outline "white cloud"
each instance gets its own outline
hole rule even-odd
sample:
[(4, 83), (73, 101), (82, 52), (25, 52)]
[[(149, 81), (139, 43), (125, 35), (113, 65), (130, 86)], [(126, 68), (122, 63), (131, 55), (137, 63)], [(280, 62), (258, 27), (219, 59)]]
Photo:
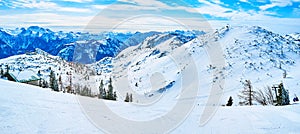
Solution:
[(213, 3), (219, 4), (223, 4), (224, 3), (219, 0), (212, 0)]
[(57, 6), (56, 3), (51, 2), (41, 1), (37, 2), (36, 0), (30, 0), (26, 1), (22, 0), (15, 0), (13, 1), (6, 1), (5, 3), (8, 7), (15, 8), (21, 7), (24, 8), (41, 8), (43, 9), (55, 6)]
[(256, 0), (257, 2), (262, 3), (266, 3), (268, 1), (266, 0)]
[[(183, 10), (192, 13), (207, 14), (211, 16), (216, 17), (227, 18), (229, 22), (241, 22), (241, 20), (245, 20), (242, 22), (247, 25), (247, 21), (252, 22), (257, 22), (257, 25), (260, 25), (261, 22), (270, 20), (274, 21), (279, 22), (280, 18), (272, 17), (268, 15), (275, 15), (271, 12), (263, 11), (259, 12), (254, 10), (246, 11), (240, 10), (236, 10), (229, 8), (225, 7), (216, 0), (211, 2), (204, 0), (199, 0), (200, 3), (202, 3), (200, 7), (195, 8), (191, 8), (183, 6), (178, 6), (174, 7), (170, 6), (158, 1), (153, 1), (131, 0), (121, 0), (122, 2), (131, 3), (129, 4), (123, 4), (117, 3), (112, 5), (107, 8), (116, 12), (125, 11), (130, 11), (134, 12), (133, 15), (139, 15), (144, 10), (151, 10), (150, 14), (155, 14), (154, 10), (159, 13), (161, 9), (164, 10)], [(200, 22), (204, 22), (202, 18), (190, 18), (190, 21), (182, 21), (186, 24), (198, 30), (200, 26)], [(125, 13), (123, 14), (118, 14), (119, 19), (114, 19), (109, 27), (116, 25), (123, 20), (131, 16)], [(160, 26), (167, 28), (172, 28), (168, 24), (167, 26), (163, 23), (159, 24), (153, 23), (147, 23), (146, 25), (154, 29)], [(97, 26), (103, 27), (101, 25), (106, 25), (112, 20), (106, 19), (110, 17), (108, 16), (103, 20), (108, 20), (107, 22), (103, 21), (100, 21), (104, 19), (99, 19), (99, 23), (103, 23)], [(134, 24), (127, 27), (129, 29), (137, 29)], [(293, 20), (289, 20), (291, 24)], [(186, 17), (189, 17), (188, 12)], [(181, 19), (181, 21), (183, 20), (185, 19)], [(152, 26), (149, 25), (152, 24)], [(102, 8), (104, 7), (99, 7)], [(205, 27), (200, 27), (203, 28)], [(125, 29), (127, 28), (122, 28)]]
[(93, 0), (64, 0), (62, 1), (73, 2), (82, 3), (89, 2), (93, 2)]
[[(118, 30), (129, 31), (144, 31), (141, 29), (155, 30), (162, 31), (160, 30), (180, 29), (179, 25), (167, 20), (160, 20), (158, 15), (167, 16), (171, 15), (161, 11), (169, 10), (170, 11), (174, 11), (172, 15), (181, 23), (193, 29), (210, 29), (206, 21), (198, 16), (188, 16), (192, 13), (207, 14), (214, 17), (219, 17), (228, 19), (227, 21), (213, 20), (208, 20), (213, 24), (223, 26), (227, 23), (237, 25), (241, 25), (250, 24), (262, 26), (275, 26), (279, 27), (277, 23), (280, 22), (285, 22), (282, 27), (286, 25), (287, 29), (280, 29), (286, 32), (288, 28), (291, 31), (297, 28), (290, 28), (294, 26), (299, 27), (299, 19), (288, 19), (272, 17), (275, 13), (264, 11), (251, 11), (236, 10), (225, 7), (223, 3), (219, 0), (212, 0), (211, 2), (204, 0), (197, 0), (201, 3), (200, 7), (192, 8), (184, 5), (178, 6), (171, 6), (159, 1), (135, 0), (118, 0), (122, 3), (117, 3), (110, 5), (91, 5), (90, 9), (86, 8), (63, 7), (51, 1), (14, 1), (10, 3), (10, 7), (20, 7), (25, 8), (36, 9), (42, 13), (37, 14), (15, 14), (1, 15), (0, 18), (2, 26), (29, 26), (33, 24), (38, 24), (41, 26), (63, 26), (67, 27), (72, 26), (86, 27), (89, 31), (100, 32), (98, 31), (111, 30), (114, 26), (119, 26)], [(259, 7), (263, 10), (265, 10), (275, 6), (281, 6), (281, 7), (290, 5), (290, 2), (295, 2), (300, 0), (287, 1), (279, 0), (272, 0), (272, 3)], [(142, 19), (126, 20), (132, 16), (148, 14), (157, 14), (157, 18), (153, 17), (141, 16)], [(110, 14), (101, 14), (101, 17), (95, 17), (91, 15), (99, 10), (95, 10), (98, 9)], [(187, 11), (186, 16), (180, 16), (185, 18), (176, 17), (176, 11)], [(89, 13), (89, 16), (85, 17), (79, 16), (76, 13), (78, 12)], [(66, 1), (81, 2), (88, 2), (92, 0), (68, 0)], [(63, 15), (63, 12), (73, 12), (73, 14)], [(294, 9), (294, 14), (299, 13), (298, 8)], [(242, 2), (250, 2), (247, 0), (239, 0)], [(49, 12), (44, 14), (43, 11)], [(124, 25), (118, 25), (122, 23)], [(93, 21), (89, 21), (93, 19)], [(131, 13), (133, 14), (126, 14)]]
[(95, 8), (96, 9), (101, 9), (101, 10), (106, 8), (110, 5), (92, 5), (91, 7)]
[(47, 9), (51, 9), (56, 8), (58, 7), (56, 3), (41, 1), (40, 2), (32, 1), (33, 2), (28, 2), (24, 3), (21, 5), (20, 6), (27, 8), (32, 8)]
[(81, 16), (83, 17), (65, 15), (50, 13), (37, 13), (33, 14), (22, 14), (6, 15), (2, 15), (0, 16), (1, 24), (4, 27), (27, 27), (33, 25), (37, 25), (45, 27), (58, 27), (56, 26), (63, 27), (70, 27), (68, 26), (77, 27), (83, 27), (87, 25), (89, 21), (94, 17), (92, 16)]
[[(151, 15), (155, 11), (159, 12), (163, 10), (172, 10), (176, 11), (183, 10), (188, 12), (197, 13), (198, 13), (197, 11), (192, 8), (188, 7), (184, 5), (178, 6), (170, 6), (166, 4), (159, 1), (154, 1), (136, 0), (120, 0), (118, 1), (123, 3), (115, 3), (110, 5), (106, 7), (109, 10), (113, 10), (117, 12), (119, 11), (120, 12), (125, 11), (137, 13), (137, 14), (142, 12), (145, 11), (149, 12)], [(101, 6), (99, 7), (103, 9)], [(121, 15), (123, 14), (118, 14)], [(126, 4), (127, 3), (129, 4)]]
[(249, 2), (248, 0), (240, 0), (240, 2), (250, 3)]
[(77, 12), (75, 13), (82, 12), (84, 13), (91, 12), (91, 10), (87, 8), (83, 8), (65, 7), (59, 6), (59, 5), (53, 2), (47, 1), (42, 1), (30, 0), (26, 1), (20, 0), (14, 0), (16, 1), (6, 2), (5, 4), (10, 7), (13, 8), (25, 8), (36, 9), (49, 11), (58, 12), (56, 11), (69, 12)]
[(293, 8), (293, 14), (299, 16), (300, 16), (300, 6), (297, 8)]
[(161, 31), (182, 30), (186, 30), (199, 29), (209, 31), (211, 31), (211, 27), (210, 27), (208, 22), (206, 21), (201, 20), (197, 18), (172, 18), (164, 16), (145, 14), (146, 15), (141, 15), (128, 18), (121, 19), (115, 18), (109, 18), (101, 16), (94, 17), (87, 26), (86, 29), (91, 32), (96, 33), (104, 31), (128, 32), (134, 32), (138, 31), (142, 32), (149, 31)]
[(65, 7), (61, 7), (63, 8), (58, 8), (58, 11), (69, 12), (75, 12), (84, 13), (91, 12), (91, 10), (89, 9), (83, 8), (79, 8)]
[(211, 16), (218, 17), (229, 18), (233, 16), (233, 15), (237, 13), (237, 11), (235, 11), (229, 8), (224, 7), (219, 4), (215, 4), (204, 0), (199, 0), (200, 3), (202, 3), (204, 4), (199, 7), (195, 8), (199, 13), (203, 14), (207, 14)]
[(138, 4), (133, 0), (118, 0), (118, 2), (122, 2), (132, 4)]
[[(258, 7), (262, 10), (266, 10), (270, 8), (277, 7), (284, 7), (292, 5), (292, 1), (290, 0), (271, 0), (271, 4), (268, 4)], [(295, 0), (297, 1), (299, 0)]]

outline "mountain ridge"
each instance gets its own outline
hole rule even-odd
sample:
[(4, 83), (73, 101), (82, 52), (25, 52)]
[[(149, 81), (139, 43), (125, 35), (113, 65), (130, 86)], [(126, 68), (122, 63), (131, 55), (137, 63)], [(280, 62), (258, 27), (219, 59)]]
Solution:
[[(95, 34), (79, 32), (61, 32), (63, 31), (55, 32), (51, 31), (51, 30), (36, 26), (31, 26), (27, 28), (16, 28), (15, 30), (11, 30), (0, 28), (0, 49), (3, 53), (0, 54), (0, 58), (5, 58), (14, 55), (23, 54), (27, 52), (33, 52), (37, 48), (41, 49), (52, 55), (56, 56), (60, 56), (68, 61), (82, 61), (77, 59), (84, 54), (78, 53), (81, 51), (76, 51), (75, 47), (90, 49), (86, 46), (91, 44), (89, 43), (93, 43), (98, 47), (97, 54), (89, 55), (90, 59), (82, 62), (90, 63), (96, 61), (98, 61), (107, 56), (112, 57), (116, 56), (119, 52), (128, 47), (132, 46), (137, 45), (146, 38), (155, 35), (161, 32), (148, 32), (142, 33), (138, 32), (134, 33), (120, 33), (112, 32)], [(78, 58), (73, 59), (74, 53), (80, 55), (76, 57)], [(178, 31), (174, 31), (173, 33), (178, 33)], [(91, 42), (95, 40), (98, 42)]]

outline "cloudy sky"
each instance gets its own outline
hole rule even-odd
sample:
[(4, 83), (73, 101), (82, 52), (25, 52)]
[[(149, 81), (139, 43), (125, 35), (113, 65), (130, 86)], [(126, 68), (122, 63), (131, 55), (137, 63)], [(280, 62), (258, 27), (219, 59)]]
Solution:
[(208, 24), (213, 28), (218, 28), (227, 24), (234, 25), (257, 25), (279, 33), (284, 33), (300, 32), (300, 0), (222, 0), (0, 0), (0, 27), (8, 28), (23, 27), (34, 25), (46, 27), (54, 30), (76, 31), (96, 29), (105, 31), (113, 29), (128, 31), (137, 31), (141, 29), (148, 30), (152, 30), (181, 29), (182, 26), (186, 26), (191, 29), (205, 29)]

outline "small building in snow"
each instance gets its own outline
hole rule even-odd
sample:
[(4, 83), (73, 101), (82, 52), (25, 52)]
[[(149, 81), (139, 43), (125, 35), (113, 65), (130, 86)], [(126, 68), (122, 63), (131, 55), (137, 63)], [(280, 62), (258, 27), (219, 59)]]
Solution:
[(38, 86), (40, 85), (40, 82), (41, 78), (34, 72), (30, 70), (18, 71), (11, 71), (11, 70), (3, 76), (9, 79), (7, 80), (23, 83), (25, 83)]

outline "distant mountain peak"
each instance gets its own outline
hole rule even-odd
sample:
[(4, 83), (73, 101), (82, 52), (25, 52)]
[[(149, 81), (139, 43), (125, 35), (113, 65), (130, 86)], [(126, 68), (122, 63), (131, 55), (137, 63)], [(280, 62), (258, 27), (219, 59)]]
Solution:
[(200, 35), (207, 35), (213, 37), (217, 40), (219, 40), (230, 34), (229, 36), (234, 36), (247, 34), (261, 36), (267, 36), (273, 40), (279, 40), (276, 38), (287, 38), (292, 41), (296, 42), (300, 40), (300, 34), (293, 34), (283, 37), (270, 31), (258, 26), (243, 26), (235, 27), (227, 25), (211, 33), (204, 33), (206, 32), (196, 30), (188, 31), (177, 30), (168, 32), (159, 32), (153, 31), (147, 32), (123, 33), (111, 32), (95, 34), (76, 32), (61, 32), (63, 31), (56, 32), (37, 26), (31, 26), (27, 28), (16, 28), (15, 30), (11, 30), (0, 28), (0, 52), (1, 50), (0, 59), (14, 55), (23, 54), (27, 52), (32, 52), (38, 50), (42, 50), (54, 56), (60, 56), (68, 61), (72, 61), (75, 50), (78, 55), (80, 56), (78, 49), (86, 49), (90, 51), (91, 47), (90, 45), (95, 45), (97, 50), (96, 56), (87, 56), (89, 57), (96, 58), (90, 61), (98, 61), (105, 57), (113, 57), (128, 47), (138, 45), (144, 42), (145, 43), (144, 47), (149, 47), (158, 45), (160, 42), (164, 42), (169, 39), (174, 38), (173, 44), (183, 44), (188, 42)]

